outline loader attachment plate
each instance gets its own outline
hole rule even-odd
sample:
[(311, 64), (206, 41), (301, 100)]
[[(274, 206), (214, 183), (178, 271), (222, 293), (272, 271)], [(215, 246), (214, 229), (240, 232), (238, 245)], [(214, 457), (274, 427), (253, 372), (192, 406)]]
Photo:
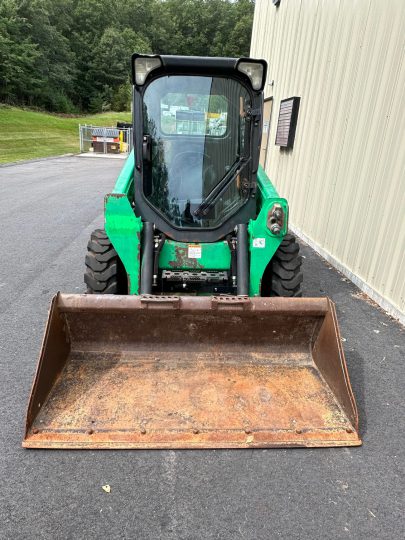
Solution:
[(329, 299), (214, 297), (153, 297), (85, 295), (58, 295), (53, 300), (28, 410), (26, 431), (23, 446), (31, 448), (224, 448), (359, 445), (357, 410), (349, 382), (333, 304)]

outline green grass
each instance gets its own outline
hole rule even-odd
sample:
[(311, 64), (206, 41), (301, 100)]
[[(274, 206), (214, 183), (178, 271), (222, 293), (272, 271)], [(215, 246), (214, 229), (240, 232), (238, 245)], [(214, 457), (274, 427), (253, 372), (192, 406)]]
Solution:
[(131, 121), (131, 112), (112, 112), (71, 118), (24, 109), (0, 105), (0, 163), (14, 162), (16, 161), (79, 152), (79, 124), (90, 124), (102, 126), (115, 126), (117, 121)]

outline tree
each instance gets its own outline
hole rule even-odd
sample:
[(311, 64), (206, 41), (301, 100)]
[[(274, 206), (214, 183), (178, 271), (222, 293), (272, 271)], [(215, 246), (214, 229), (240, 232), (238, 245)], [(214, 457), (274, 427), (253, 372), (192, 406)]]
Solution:
[(30, 24), (30, 35), (32, 40), (37, 46), (39, 54), (36, 60), (35, 67), (37, 75), (41, 81), (41, 85), (35, 97), (38, 104), (50, 110), (59, 110), (62, 103), (67, 102), (72, 93), (75, 68), (75, 61), (68, 37), (64, 35), (59, 27), (60, 21), (65, 25), (60, 15), (70, 0), (66, 0), (64, 8), (61, 0), (24, 0), (19, 3), (18, 13)]
[(133, 52), (211, 56), (248, 56), (254, 7), (253, 0), (121, 0), (0, 0), (0, 101), (33, 105), (60, 112), (99, 110), (110, 107), (125, 107), (130, 93), (130, 57)]
[(112, 102), (114, 98), (114, 92), (120, 88), (123, 84), (127, 83), (130, 70), (130, 60), (132, 52), (136, 50), (150, 52), (150, 45), (145, 38), (136, 35), (133, 30), (127, 28), (121, 31), (112, 27), (108, 27), (104, 32), (99, 42), (94, 49), (94, 53), (93, 57), (89, 62), (86, 77), (91, 88), (89, 95), (91, 100), (96, 94), (102, 96), (104, 107)]
[(237, 0), (233, 2), (226, 0), (166, 0), (165, 2), (154, 2), (154, 33), (151, 40), (154, 51), (161, 54), (176, 54), (210, 56), (248, 56), (249, 52), (254, 8), (254, 2), (250, 0)]
[(40, 55), (38, 47), (32, 40), (30, 33), (31, 28), (28, 22), (24, 18), (19, 15), (16, 4), (11, 0), (4, 0), (0, 5), (0, 100), (7, 103), (22, 102), (29, 101), (30, 96), (35, 95), (41, 85), (41, 81), (36, 69), (36, 63)]

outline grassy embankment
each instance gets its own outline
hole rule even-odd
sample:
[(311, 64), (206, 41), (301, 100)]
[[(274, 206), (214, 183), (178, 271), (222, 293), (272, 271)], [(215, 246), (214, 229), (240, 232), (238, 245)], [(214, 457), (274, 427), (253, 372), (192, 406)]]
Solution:
[(67, 117), (0, 105), (0, 163), (14, 162), (16, 161), (79, 152), (79, 124), (90, 124), (102, 126), (115, 126), (117, 121), (131, 121), (131, 112), (114, 112), (78, 117)]

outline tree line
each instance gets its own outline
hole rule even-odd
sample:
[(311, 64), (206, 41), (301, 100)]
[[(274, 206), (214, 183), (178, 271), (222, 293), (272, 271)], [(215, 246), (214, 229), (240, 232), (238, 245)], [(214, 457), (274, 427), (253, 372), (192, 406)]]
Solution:
[(99, 112), (103, 110), (128, 110), (131, 92), (129, 77), (130, 71), (130, 57), (133, 52), (167, 54), (214, 56), (248, 56), (249, 52), (254, 6), (253, 0), (0, 0), (0, 102), (11, 104), (39, 107), (53, 112), (69, 113), (84, 112)]

